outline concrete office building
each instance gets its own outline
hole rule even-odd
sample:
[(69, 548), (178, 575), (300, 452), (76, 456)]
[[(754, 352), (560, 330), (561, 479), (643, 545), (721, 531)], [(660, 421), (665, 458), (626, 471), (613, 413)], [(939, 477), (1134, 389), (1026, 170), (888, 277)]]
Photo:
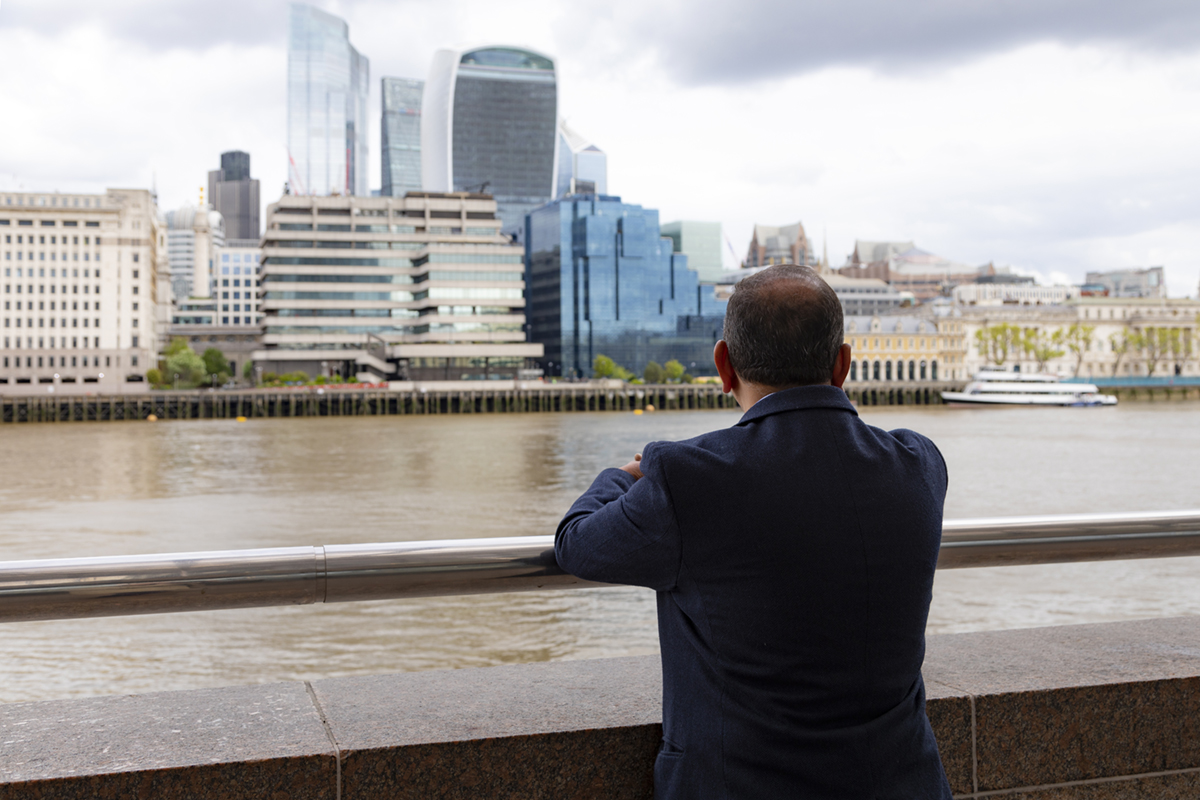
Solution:
[(260, 234), (260, 188), (259, 181), (250, 177), (250, 155), (242, 151), (231, 151), (221, 154), (221, 168), (208, 172), (208, 196), (210, 204), (222, 215), (225, 225), (225, 235), (232, 239), (257, 240)]
[(259, 276), (261, 251), (257, 240), (243, 240), (229, 239), (219, 251), (214, 274), (212, 296), (207, 298), (192, 298), (177, 302), (173, 312), (168, 338), (183, 337), (196, 353), (202, 353), (210, 347), (220, 350), (230, 364), (233, 379), (243, 378), (242, 369), (256, 350), (261, 349), (262, 318), (259, 312), (260, 296)]
[(219, 321), (221, 325), (244, 326), (254, 326), (262, 323), (259, 306), (260, 292), (261, 249), (258, 240), (228, 240), (220, 252), (218, 273), (214, 280), (213, 298), (219, 300)]
[(607, 156), (600, 148), (570, 127), (565, 120), (560, 119), (558, 134), (558, 158), (555, 196), (560, 197), (570, 194), (607, 194)]
[(1080, 286), (1040, 286), (1033, 283), (1031, 278), (1028, 282), (978, 282), (958, 285), (952, 290), (955, 303), (962, 305), (1000, 305), (1007, 304), (1030, 305), (1047, 305), (1060, 304), (1080, 296)]
[(186, 206), (165, 215), (169, 270), (172, 294), (177, 302), (192, 298), (207, 298), (211, 296), (213, 272), (218, 249), (225, 244), (224, 219), (220, 213), (208, 207)]
[(270, 206), (263, 246), (261, 273), (265, 330), (262, 347), (253, 357), (263, 371), (355, 376), (374, 380), (511, 379), (542, 355), (542, 347), (525, 342), (523, 250), (501, 234), (494, 199), (484, 194), (414, 192), (402, 198), (310, 198), (286, 196)]
[(434, 56), (422, 99), (421, 133), (422, 189), (434, 192), (487, 192), (494, 196), (504, 232), (514, 233), (523, 228), (526, 213), (550, 201), (556, 194), (556, 149), (559, 133), (556, 71), (552, 58), (524, 48), (495, 46), (464, 50), (440, 49)]
[(382, 96), (381, 143), (382, 196), (403, 196), (410, 191), (419, 191), (421, 187), (421, 106), (424, 82), (405, 78), (384, 77), (381, 81)]
[(639, 375), (649, 361), (679, 360), (694, 375), (713, 374), (711, 350), (721, 333), (726, 303), (715, 298), (713, 287), (700, 284), (685, 255), (673, 253), (672, 241), (661, 236), (657, 211), (622, 202), (618, 196), (576, 195), (555, 201), (531, 212), (526, 221), (525, 250), (530, 340), (546, 346), (542, 366), (548, 375), (589, 377), (595, 357), (604, 354)]
[(664, 224), (661, 228), (661, 234), (672, 240), (674, 252), (683, 254), (687, 256), (689, 268), (695, 271), (702, 282), (719, 282), (725, 273), (722, 257), (722, 230), (720, 222), (675, 221)]
[(1164, 270), (1162, 266), (1141, 269), (1121, 270), (1102, 272), (1088, 272), (1084, 284), (1101, 286), (1107, 290), (1107, 296), (1114, 298), (1163, 298), (1167, 297)]
[(3, 326), (0, 355), (0, 391), (33, 390), (46, 383), (45, 392), (60, 384), (76, 384), (62, 391), (114, 391), (144, 387), (144, 371), (154, 365), (164, 306), (169, 305), (169, 288), (161, 277), (167, 274), (165, 227), (160, 222), (153, 194), (146, 190), (109, 189), (104, 195), (70, 195), (35, 193), (0, 193), (0, 262), (3, 266)]
[(290, 5), (288, 51), (288, 178), (290, 193), (302, 195), (367, 195), (369, 62), (350, 44), (347, 24), (339, 18), (308, 5), (294, 3)]
[[(875, 279), (848, 278), (831, 272), (819, 275), (835, 290), (846, 317), (857, 316), (885, 315), (896, 311), (908, 300), (911, 305), (912, 296), (905, 296), (883, 281)], [(736, 291), (736, 284), (743, 279), (770, 267), (758, 267), (725, 272), (718, 281), (715, 288), (717, 297), (726, 300)]]

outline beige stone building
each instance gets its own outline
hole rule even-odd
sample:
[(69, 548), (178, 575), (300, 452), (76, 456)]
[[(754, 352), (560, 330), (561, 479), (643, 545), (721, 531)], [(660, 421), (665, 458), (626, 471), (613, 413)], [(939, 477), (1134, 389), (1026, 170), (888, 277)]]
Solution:
[(885, 316), (846, 316), (845, 321), (845, 341), (851, 345), (853, 356), (852, 368), (848, 381), (852, 383), (875, 382), (934, 382), (961, 381), (967, 379), (963, 321), (953, 314), (942, 317), (927, 315), (906, 314)]
[[(966, 364), (971, 374), (989, 363), (977, 344), (976, 331), (1003, 323), (1052, 334), (1056, 331), (1067, 331), (1074, 322), (1092, 327), (1090, 338), (1079, 355), (1064, 345), (1057, 348), (1066, 351), (1046, 364), (1047, 371), (1065, 375), (1075, 375), (1094, 378), (1161, 376), (1200, 376), (1200, 341), (1197, 337), (1200, 326), (1200, 301), (1188, 299), (1080, 297), (1059, 305), (1030, 306), (1013, 305), (968, 307), (961, 310), (967, 347)], [(1165, 328), (1178, 330), (1181, 353), (1155, 352), (1153, 348), (1127, 348), (1120, 353), (1123, 338), (1131, 334), (1143, 334)], [(1027, 354), (1015, 351), (1005, 362), (1005, 368), (1031, 371), (1037, 368), (1036, 362)]]
[(3, 270), (3, 303), (0, 344), (0, 391), (121, 391), (145, 389), (144, 372), (153, 366), (169, 309), (165, 233), (159, 221), (154, 196), (147, 190), (111, 189), (102, 195), (0, 192), (0, 264)]

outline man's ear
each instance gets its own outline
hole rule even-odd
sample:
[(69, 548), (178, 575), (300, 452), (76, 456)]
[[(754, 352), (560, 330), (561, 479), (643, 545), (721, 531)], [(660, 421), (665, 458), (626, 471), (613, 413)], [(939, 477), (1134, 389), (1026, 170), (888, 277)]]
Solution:
[(722, 381), (723, 392), (728, 394), (736, 389), (739, 384), (739, 379), (730, 362), (727, 343), (723, 339), (718, 341), (714, 347), (713, 357), (715, 366)]
[(848, 343), (844, 343), (839, 348), (831, 378), (831, 384), (838, 388), (842, 387), (849, 373), (852, 360), (852, 351), (851, 347)]

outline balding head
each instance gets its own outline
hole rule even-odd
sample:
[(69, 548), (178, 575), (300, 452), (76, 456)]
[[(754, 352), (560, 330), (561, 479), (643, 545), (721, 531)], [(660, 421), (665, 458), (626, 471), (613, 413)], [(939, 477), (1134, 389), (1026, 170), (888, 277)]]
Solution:
[(811, 267), (797, 265), (777, 265), (745, 278), (737, 284), (726, 310), (723, 339), (727, 342), (730, 364), (742, 380), (776, 389), (830, 383), (843, 337), (843, 312), (836, 293)]

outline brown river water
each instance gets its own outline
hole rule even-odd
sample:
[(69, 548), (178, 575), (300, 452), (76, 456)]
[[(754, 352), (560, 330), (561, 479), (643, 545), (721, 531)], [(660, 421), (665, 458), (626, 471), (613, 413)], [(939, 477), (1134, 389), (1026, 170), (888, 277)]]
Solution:
[[(552, 533), (559, 517), (601, 468), (624, 463), (649, 440), (684, 438), (734, 423), (739, 415), (731, 410), (648, 414), (600, 413), (133, 423), (35, 424), (0, 428), (0, 560)], [(0, 703), (442, 668), (655, 653), (657, 649), (653, 595), (644, 589), (618, 588), (241, 610), (0, 625)], [(944, 454), (951, 473), (946, 518), (1200, 508), (1200, 404), (1127, 404), (1111, 409), (865, 409), (865, 420), (884, 428), (909, 427), (932, 437)], [(929, 631), (938, 633), (1200, 614), (1200, 558), (941, 571), (937, 578)]]

